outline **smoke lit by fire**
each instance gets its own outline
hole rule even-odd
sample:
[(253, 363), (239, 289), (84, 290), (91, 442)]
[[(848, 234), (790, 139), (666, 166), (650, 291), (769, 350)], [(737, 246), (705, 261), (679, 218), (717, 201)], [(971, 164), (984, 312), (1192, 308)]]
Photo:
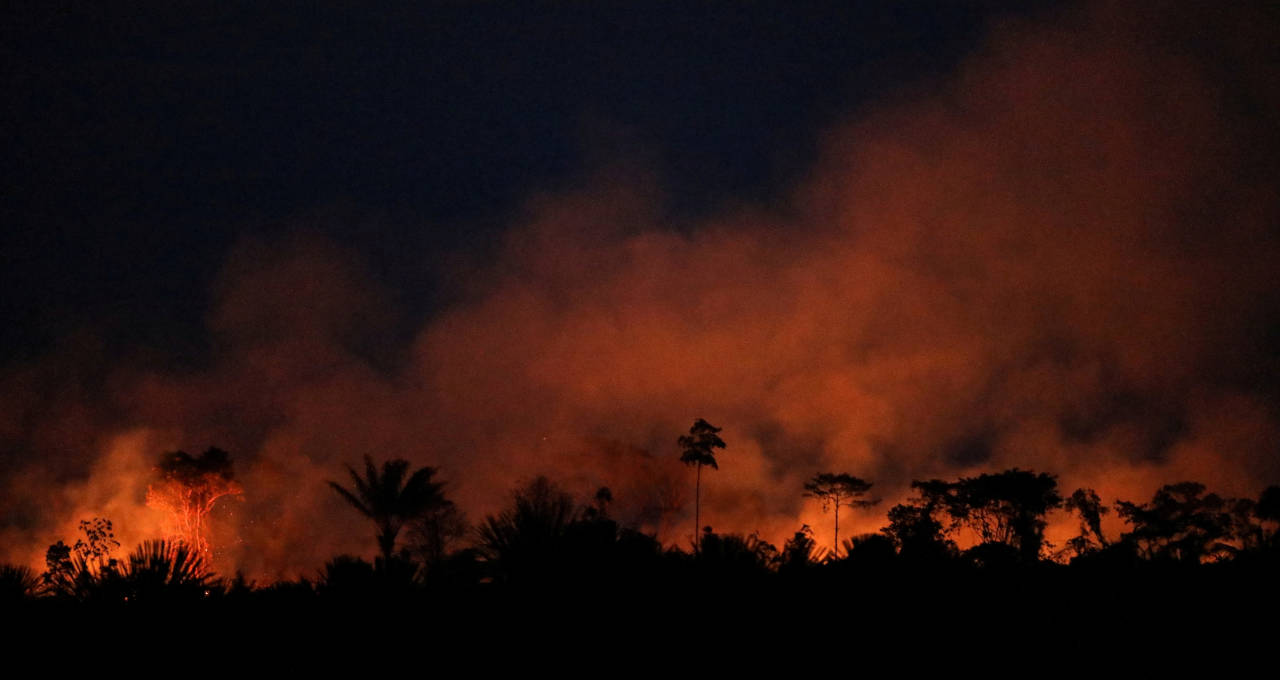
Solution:
[(802, 496), (804, 481), (819, 471), (848, 472), (873, 482), (883, 505), (841, 517), (841, 534), (877, 530), (889, 505), (909, 495), (909, 480), (1019, 467), (1059, 474), (1062, 488), (1093, 487), (1105, 501), (1146, 499), (1161, 484), (1192, 478), (1223, 494), (1252, 496), (1280, 478), (1277, 385), (1280, 303), (1274, 120), (1276, 75), (1250, 17), (1136, 16), (1106, 5), (1040, 22), (994, 25), (985, 46), (946, 80), (904, 90), (898, 103), (860, 112), (821, 136), (822, 158), (783, 205), (736, 204), (694, 222), (672, 223), (654, 173), (620, 163), (574, 189), (531, 197), (495, 251), (439, 274), (452, 298), (406, 341), (399, 335), (396, 298), (439, 291), (387, 291), (356, 253), (309, 234), (304, 223), (288, 238), (246, 238), (228, 257), (208, 301), (209, 360), (178, 367), (104, 355), (89, 328), (35, 361), (6, 367), (0, 377), (0, 438), (22, 455), (4, 471), (2, 559), (39, 565), (46, 545), (73, 536), (79, 519), (109, 516), (125, 546), (164, 533), (164, 516), (148, 506), (146, 489), (162, 452), (216, 446), (231, 452), (244, 502), (219, 504), (208, 516), (215, 568), (263, 578), (308, 573), (340, 551), (371, 555), (373, 531), (324, 484), (364, 455), (438, 466), (450, 496), (474, 518), (494, 510), (520, 480), (545, 472), (584, 495), (605, 484), (613, 490), (615, 515), (687, 547), (692, 530), (692, 479), (674, 443), (699, 416), (724, 429), (719, 471), (703, 471), (702, 522), (780, 542), (803, 524), (826, 528), (831, 518)]

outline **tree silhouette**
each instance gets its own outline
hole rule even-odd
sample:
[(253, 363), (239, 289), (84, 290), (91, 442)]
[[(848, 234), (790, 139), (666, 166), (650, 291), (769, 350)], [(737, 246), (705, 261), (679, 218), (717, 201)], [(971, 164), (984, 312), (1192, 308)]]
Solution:
[(1080, 528), (1077, 536), (1067, 541), (1068, 548), (1075, 552), (1076, 557), (1105, 548), (1110, 544), (1101, 530), (1101, 518), (1108, 512), (1108, 508), (1102, 505), (1100, 497), (1093, 489), (1079, 488), (1062, 503), (1064, 508), (1079, 515), (1080, 519)]
[(1215, 550), (1221, 554), (1234, 557), (1243, 552), (1254, 552), (1262, 545), (1264, 538), (1264, 527), (1259, 523), (1256, 511), (1257, 502), (1248, 498), (1234, 498), (1225, 500), (1225, 510), (1230, 523), (1226, 534), (1238, 544), (1220, 543), (1215, 546)]
[(456, 546), (471, 533), (466, 514), (452, 502), (447, 500), (414, 519), (408, 524), (406, 542), (411, 553), (421, 560), (425, 574), (444, 561)]
[(1150, 503), (1139, 504), (1123, 501), (1117, 502), (1117, 514), (1134, 528), (1120, 539), (1135, 545), (1147, 559), (1166, 560), (1197, 564), (1215, 548), (1215, 543), (1230, 533), (1231, 523), (1226, 501), (1214, 493), (1205, 494), (1205, 485), (1195, 482), (1183, 482), (1164, 486), (1157, 491)]
[(740, 534), (716, 534), (707, 526), (699, 543), (701, 549), (697, 556), (697, 564), (703, 573), (714, 574), (731, 582), (746, 578), (758, 577), (767, 574), (772, 565), (778, 562), (780, 553), (775, 546), (761, 539), (754, 533), (745, 536)]
[(911, 485), (920, 492), (923, 507), (945, 509), (952, 520), (949, 532), (963, 526), (973, 531), (981, 543), (1002, 543), (1015, 549), (1024, 562), (1037, 562), (1044, 541), (1045, 513), (1062, 504), (1055, 476), (1013, 468), (999, 473), (983, 473), (977, 477), (963, 478), (955, 482), (932, 480), (925, 482), (915, 481)]
[(584, 509), (583, 516), (587, 519), (609, 519), (609, 514), (608, 507), (613, 501), (613, 497), (611, 489), (607, 486), (603, 486), (598, 488), (593, 497), (593, 504)]
[(1280, 523), (1280, 486), (1272, 485), (1263, 490), (1255, 507), (1255, 514), (1261, 519), (1272, 522)]
[(895, 543), (890, 537), (882, 533), (866, 533), (847, 539), (843, 542), (846, 557), (844, 563), (860, 567), (873, 567), (882, 568), (892, 564), (896, 558)]
[(390, 570), (398, 533), (405, 523), (443, 506), (447, 503), (442, 492), (443, 485), (432, 480), (437, 471), (434, 467), (422, 467), (405, 480), (411, 464), (402, 458), (384, 462), (380, 473), (370, 456), (365, 456), (365, 476), (360, 476), (353, 467), (347, 466), (355, 490), (350, 490), (333, 481), (329, 482), (330, 486), (362, 514), (373, 521), (377, 529), (376, 538), (382, 556), (384, 568)]
[(173, 541), (162, 539), (145, 541), (121, 561), (112, 557), (112, 550), (120, 544), (114, 540), (110, 520), (96, 519), (79, 523), (88, 540), (78, 540), (73, 547), (59, 541), (49, 547), (46, 553), (46, 571), (42, 577), (44, 594), (86, 602), (154, 602), (207, 597), (217, 585), (202, 554), (181, 540)]
[(214, 585), (214, 579), (201, 553), (181, 541), (149, 540), (138, 545), (128, 557), (119, 575), (117, 588), (127, 601), (148, 602), (198, 599), (205, 596)]
[(44, 592), (49, 595), (86, 600), (91, 593), (101, 593), (103, 584), (112, 582), (115, 577), (119, 575), (120, 565), (112, 552), (121, 545), (115, 538), (112, 521), (96, 517), (91, 520), (80, 520), (79, 529), (86, 536), (69, 546), (60, 540), (46, 550), (46, 569), (41, 578)]
[(372, 564), (356, 556), (344, 554), (335, 557), (325, 563), (317, 584), (317, 592), (322, 595), (352, 601), (371, 598), (378, 596), (379, 581), (378, 574)]
[(557, 561), (564, 557), (565, 538), (570, 528), (579, 518), (574, 499), (545, 476), (539, 476), (512, 493), (512, 505), (495, 516), (487, 516), (478, 529), (480, 552), (496, 577), (506, 581), (530, 579), (537, 580), (551, 576), (558, 566)]
[(721, 429), (710, 424), (699, 417), (691, 427), (688, 434), (678, 438), (678, 444), (682, 450), (680, 461), (688, 465), (695, 466), (697, 471), (695, 493), (695, 551), (699, 550), (700, 514), (700, 480), (702, 466), (707, 465), (718, 470), (718, 465), (712, 450), (726, 448), (726, 444), (718, 435)]
[(809, 567), (822, 560), (826, 552), (824, 548), (818, 547), (813, 537), (811, 528), (806, 524), (801, 527), (783, 546), (778, 559), (780, 572), (793, 574), (800, 573)]
[(804, 496), (821, 499), (824, 513), (829, 507), (834, 507), (834, 515), (835, 524), (832, 556), (838, 556), (839, 548), (839, 510), (842, 505), (851, 508), (869, 507), (879, 502), (876, 500), (862, 500), (861, 498), (871, 488), (872, 484), (846, 473), (820, 473), (804, 484)]
[(242, 493), (241, 487), (235, 482), (231, 463), (227, 452), (217, 448), (210, 448), (198, 456), (192, 456), (182, 451), (164, 453), (155, 468), (156, 478), (149, 486), (146, 499), (148, 505), (168, 512), (176, 525), (178, 537), (207, 560), (210, 551), (206, 533), (206, 517), (220, 497)]
[(98, 571), (114, 568), (118, 561), (112, 556), (114, 550), (120, 547), (120, 543), (115, 539), (113, 524), (109, 519), (95, 517), (91, 520), (81, 520), (78, 527), (85, 535), (85, 539), (78, 539), (73, 547), (74, 552), (84, 561)]
[(942, 562), (952, 557), (956, 549), (955, 544), (944, 536), (944, 526), (934, 516), (938, 508), (929, 502), (925, 496), (910, 503), (896, 505), (888, 511), (889, 524), (880, 531), (893, 540), (901, 556), (916, 563), (935, 563)]
[(24, 565), (0, 564), (0, 603), (11, 604), (27, 599), (35, 597), (39, 590), (41, 581), (31, 568)]
[(1263, 545), (1272, 548), (1280, 548), (1280, 486), (1273, 485), (1264, 489), (1253, 509), (1254, 514), (1263, 524), (1260, 530)]

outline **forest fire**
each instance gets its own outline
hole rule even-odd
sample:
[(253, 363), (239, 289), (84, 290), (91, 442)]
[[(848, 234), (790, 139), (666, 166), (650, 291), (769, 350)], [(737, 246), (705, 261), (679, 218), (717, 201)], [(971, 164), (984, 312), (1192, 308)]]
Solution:
[[(206, 101), (206, 111), (134, 111), (109, 121), (193, 127), (158, 135), (131, 129), (103, 149), (133, 149), (135, 140), (204, 140), (195, 151), (171, 146), (103, 162), (104, 179), (130, 168), (166, 168), (165, 176), (128, 183), (66, 181), (100, 154), (55, 146), (46, 186), (99, 186), (112, 228), (151, 218), (157, 235), (190, 218), (210, 232), (163, 251), (182, 254), (190, 288), (160, 304), (161, 274), (84, 297), (98, 314), (27, 313), (31, 339), (0, 359), (0, 561), (39, 569), (42, 559), (72, 574), (69, 532), (87, 518), (109, 518), (125, 547), (163, 536), (196, 554), (190, 570), (337, 591), (390, 571), (463, 588), (528, 579), (504, 566), (551, 558), (568, 575), (661, 572), (676, 581), (705, 567), (769, 578), (926, 563), (959, 572), (984, 564), (1050, 572), (1076, 564), (1254, 568), (1277, 546), (1280, 469), (1280, 177), (1273, 11), (1145, 11), (1102, 2), (990, 20), (951, 61), (883, 97), (830, 105), (812, 121), (788, 89), (750, 112), (780, 113), (804, 133), (777, 143), (790, 169), (726, 198), (706, 199), (686, 168), (589, 134), (582, 167), (559, 178), (526, 177), (475, 201), (489, 211), (445, 216), (413, 202), (436, 179), (448, 204), (504, 172), (529, 172), (528, 158), (572, 158), (535, 147), (485, 162), (484, 182), (428, 166), (435, 152), (574, 137), (548, 126), (571, 118), (575, 106), (517, 114), (516, 135), (489, 131), (490, 115), (445, 97), (432, 115), (390, 117), (428, 122), (383, 139), (378, 122), (320, 119), (336, 108), (360, 120), (385, 93), (475, 91), (505, 107), (557, 98), (503, 93), (524, 84), (628, 82), (631, 72), (598, 78), (509, 76), (527, 65), (599, 63), (510, 50), (495, 83), (462, 71), (434, 88), (383, 83), (364, 93), (323, 92), (324, 77), (289, 81), (290, 70), (341, 63), (326, 52), (257, 70), (239, 62), (209, 65), (209, 74), (272, 74), (273, 80)], [(710, 118), (644, 106), (638, 111), (681, 128), (673, 150), (705, 143), (718, 168), (761, 135), (696, 128)], [(797, 36), (776, 67), (742, 69), (797, 88), (823, 79), (788, 70), (794, 59), (857, 41)], [(181, 67), (166, 62), (139, 76), (100, 68), (90, 54), (83, 73), (125, 79), (99, 98), (114, 105)], [(415, 515), (400, 483), (411, 469), (439, 471), (435, 518)], [(428, 62), (444, 69), (475, 61), (467, 58), (396, 56), (394, 68), (341, 68), (346, 86)], [(672, 71), (600, 102), (646, 100), (700, 62), (671, 54)], [(49, 118), (49, 138), (69, 146), (106, 129), (73, 113)], [(53, 202), (30, 212), (31, 228), (61, 248), (78, 240), (46, 225)], [(126, 263), (150, 254), (131, 236), (112, 243)], [(35, 87), (80, 81), (31, 73), (10, 80)], [(661, 109), (708, 90), (697, 84), (651, 104)], [(72, 209), (67, 234), (102, 211), (92, 205)], [(465, 119), (484, 122), (433, 140), (434, 127)], [(268, 45), (225, 50), (236, 59), (280, 53)], [(173, 62), (203, 65), (223, 52), (211, 48)], [(296, 107), (276, 99), (297, 89), (317, 97)], [(182, 178), (173, 195), (137, 190)], [(226, 151), (206, 168), (167, 169)], [(708, 128), (755, 118), (736, 109)], [(362, 458), (350, 487), (331, 483)], [(511, 540), (485, 546), (477, 526)], [(16, 104), (62, 100), (36, 92)], [(269, 114), (300, 116), (275, 128)], [(137, 206), (118, 196), (160, 196)], [(857, 74), (878, 70), (857, 55)]]
[(242, 487), (234, 480), (232, 465), (227, 452), (213, 447), (198, 456), (192, 456), (182, 451), (178, 451), (164, 454), (155, 469), (157, 479), (148, 486), (146, 500), (148, 506), (162, 510), (168, 514), (174, 537), (184, 542), (203, 558), (205, 565), (211, 563), (211, 551), (207, 533), (207, 517), (220, 498), (242, 494)]

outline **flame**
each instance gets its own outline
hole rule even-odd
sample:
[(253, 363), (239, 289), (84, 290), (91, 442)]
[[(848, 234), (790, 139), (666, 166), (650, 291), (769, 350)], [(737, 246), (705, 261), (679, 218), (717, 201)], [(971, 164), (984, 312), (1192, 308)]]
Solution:
[(208, 535), (207, 518), (218, 500), (226, 496), (237, 496), (243, 493), (242, 487), (228, 476), (214, 471), (202, 470), (176, 475), (172, 470), (156, 467), (161, 476), (147, 487), (146, 502), (148, 506), (162, 510), (168, 514), (173, 536), (189, 546), (209, 564), (212, 557)]

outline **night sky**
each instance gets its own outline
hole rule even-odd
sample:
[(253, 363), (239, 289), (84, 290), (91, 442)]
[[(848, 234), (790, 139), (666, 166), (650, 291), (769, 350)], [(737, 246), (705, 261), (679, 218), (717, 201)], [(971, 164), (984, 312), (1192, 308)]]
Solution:
[(2, 344), (10, 353), (35, 354), (77, 325), (109, 326), (112, 341), (161, 345), (177, 340), (187, 351), (204, 312), (209, 284), (238, 237), (304, 228), (324, 234), (370, 258), (374, 270), (422, 315), (436, 302), (440, 259), (459, 250), (484, 253), (510, 215), (533, 193), (570, 185), (601, 163), (647, 161), (667, 194), (664, 207), (677, 217), (702, 214), (734, 201), (768, 201), (789, 187), (813, 162), (818, 132), (870, 102), (944, 73), (980, 38), (987, 21), (1022, 2), (900, 3), (409, 3), (371, 9), (366, 3), (139, 3), (129, 10), (46, 2), (10, 11), (4, 22), (5, 141)]
[(324, 484), (365, 453), (440, 466), (454, 496), (475, 518), (492, 509), (516, 481), (545, 470), (579, 492), (610, 484), (623, 517), (676, 542), (690, 509), (673, 442), (698, 416), (724, 427), (728, 449), (702, 503), (717, 527), (778, 537), (823, 517), (799, 497), (800, 481), (821, 469), (847, 470), (876, 482), (888, 500), (906, 495), (910, 479), (1021, 466), (1097, 487), (1108, 501), (1189, 476), (1241, 495), (1280, 481), (1280, 49), (1280, 15), (1273, 2), (1187, 9), (1184, 3), (969, 2), (481, 3), (38, 3), (6, 9), (0, 24), (2, 187), (0, 194), (0, 476), (4, 557), (25, 561), (84, 516), (111, 516), (130, 538), (155, 527), (142, 501), (149, 468), (161, 450), (225, 447), (239, 466), (246, 498), (220, 518), (223, 562), (261, 574), (293, 574), (340, 550), (361, 551), (366, 531)]

